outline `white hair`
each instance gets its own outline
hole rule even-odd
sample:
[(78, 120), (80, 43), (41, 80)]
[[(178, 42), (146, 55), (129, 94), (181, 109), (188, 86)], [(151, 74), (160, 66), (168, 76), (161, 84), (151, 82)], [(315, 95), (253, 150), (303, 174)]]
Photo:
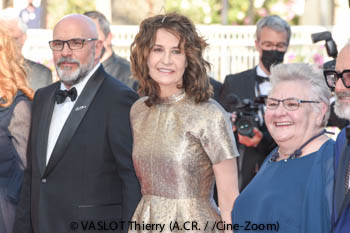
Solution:
[(19, 15), (17, 10), (13, 8), (6, 8), (2, 10), (0, 10), (0, 21), (5, 22), (16, 21), (18, 24), (19, 29), (25, 34), (27, 30), (28, 27), (27, 26), (23, 21), (18, 15)]
[[(326, 126), (329, 118), (330, 112), (330, 104), (331, 92), (326, 83), (323, 76), (321, 69), (320, 69), (314, 65), (312, 65), (305, 63), (294, 63), (290, 64), (279, 64), (271, 67), (271, 74), (270, 79), (272, 86), (273, 90), (277, 84), (284, 81), (298, 81), (310, 87), (310, 93), (315, 100), (325, 103), (327, 107), (327, 111), (322, 122), (322, 126)], [(321, 112), (320, 105), (316, 104), (315, 103), (314, 107), (316, 111)]]

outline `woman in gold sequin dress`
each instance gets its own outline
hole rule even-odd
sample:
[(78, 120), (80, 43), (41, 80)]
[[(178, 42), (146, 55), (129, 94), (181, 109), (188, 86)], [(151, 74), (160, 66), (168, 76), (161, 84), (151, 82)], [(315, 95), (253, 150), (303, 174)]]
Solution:
[[(141, 185), (143, 196), (136, 210), (129, 226), (129, 232), (221, 232), (226, 225), (220, 224), (222, 220), (227, 224), (231, 223), (230, 214), (232, 210), (234, 201), (238, 194), (236, 158), (238, 154), (231, 127), (227, 115), (220, 105), (210, 98), (212, 91), (206, 74), (210, 64), (203, 58), (203, 51), (207, 44), (197, 33), (193, 23), (187, 18), (175, 13), (151, 17), (143, 21), (131, 47), (131, 60), (133, 75), (139, 79), (139, 94), (143, 97), (134, 104), (131, 110), (131, 119), (134, 142), (133, 153), (134, 166)], [(214, 181), (216, 181), (218, 192), (220, 213), (212, 198)]]

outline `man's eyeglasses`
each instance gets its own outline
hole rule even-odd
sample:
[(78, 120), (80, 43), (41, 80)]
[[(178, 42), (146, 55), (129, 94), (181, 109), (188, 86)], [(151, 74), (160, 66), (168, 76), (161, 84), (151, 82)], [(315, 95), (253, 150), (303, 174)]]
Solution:
[(64, 45), (66, 42), (69, 48), (69, 49), (74, 50), (82, 49), (84, 46), (85, 42), (98, 40), (96, 39), (98, 38), (87, 38), (89, 39), (73, 38), (75, 39), (65, 40), (55, 40), (49, 41), (49, 45), (52, 50), (55, 51), (62, 51), (64, 47)]
[(331, 88), (334, 88), (336, 85), (336, 83), (340, 77), (343, 83), (346, 88), (350, 88), (350, 70), (343, 70), (341, 73), (336, 71), (337, 70), (324, 70), (324, 76), (326, 80), (327, 85)]
[(281, 100), (273, 98), (266, 98), (265, 101), (266, 108), (269, 109), (273, 110), (277, 109), (281, 101), (282, 103), (284, 108), (289, 111), (293, 111), (297, 110), (300, 106), (301, 103), (319, 103), (319, 101), (300, 100), (295, 98), (289, 98)]

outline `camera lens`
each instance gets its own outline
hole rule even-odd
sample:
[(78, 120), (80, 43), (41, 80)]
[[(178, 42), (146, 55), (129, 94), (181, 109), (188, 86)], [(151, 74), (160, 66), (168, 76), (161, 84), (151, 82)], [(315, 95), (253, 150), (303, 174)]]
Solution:
[(254, 123), (251, 119), (247, 118), (240, 118), (236, 123), (238, 133), (245, 136), (253, 136), (253, 129), (255, 124)]

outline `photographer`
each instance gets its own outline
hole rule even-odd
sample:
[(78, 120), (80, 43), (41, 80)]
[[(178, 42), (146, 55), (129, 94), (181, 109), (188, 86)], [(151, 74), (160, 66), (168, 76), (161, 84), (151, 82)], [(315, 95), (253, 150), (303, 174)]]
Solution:
[[(288, 47), (291, 35), (291, 29), (287, 22), (276, 15), (272, 15), (261, 19), (257, 24), (255, 47), (259, 54), (259, 63), (255, 68), (236, 74), (226, 76), (220, 95), (220, 102), (227, 111), (233, 112), (231, 118), (234, 126), (232, 130), (236, 130), (235, 123), (237, 116), (237, 110), (230, 108), (230, 96), (235, 95), (242, 101), (244, 99), (249, 99), (253, 102), (257, 96), (267, 95), (271, 88), (268, 77), (270, 74), (270, 66), (274, 64), (282, 63), (284, 55)], [(240, 152), (239, 163), (239, 178), (240, 190), (242, 191), (255, 175), (264, 159), (275, 146), (275, 143), (269, 134), (263, 121), (264, 107), (260, 104), (258, 113), (260, 121), (253, 130), (253, 135), (245, 136), (240, 133), (236, 132), (236, 135)]]

